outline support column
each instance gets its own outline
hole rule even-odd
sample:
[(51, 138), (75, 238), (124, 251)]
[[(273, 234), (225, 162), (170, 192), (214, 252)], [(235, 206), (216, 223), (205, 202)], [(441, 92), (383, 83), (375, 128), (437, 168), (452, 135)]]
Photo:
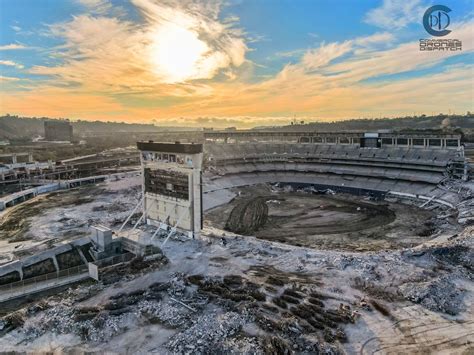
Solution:
[(59, 265), (58, 263), (55, 255), (53, 255), (52, 258), (54, 264), (57, 272), (61, 271), (60, 270)]
[(81, 259), (84, 263), (84, 264), (88, 264), (88, 260), (87, 259), (80, 248), (76, 248), (76, 249), (78, 252)]

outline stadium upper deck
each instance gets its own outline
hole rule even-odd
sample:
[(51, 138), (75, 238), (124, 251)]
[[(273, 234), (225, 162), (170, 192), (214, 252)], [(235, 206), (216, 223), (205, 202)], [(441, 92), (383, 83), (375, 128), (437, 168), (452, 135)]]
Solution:
[(417, 132), (409, 133), (400, 132), (394, 133), (336, 132), (312, 132), (290, 131), (248, 130), (233, 131), (208, 131), (204, 132), (204, 139), (207, 141), (222, 141), (229, 142), (270, 141), (293, 142), (322, 144), (353, 145), (363, 147), (408, 147), (438, 149), (458, 149), (461, 145), (461, 136), (456, 134), (441, 134), (421, 133)]

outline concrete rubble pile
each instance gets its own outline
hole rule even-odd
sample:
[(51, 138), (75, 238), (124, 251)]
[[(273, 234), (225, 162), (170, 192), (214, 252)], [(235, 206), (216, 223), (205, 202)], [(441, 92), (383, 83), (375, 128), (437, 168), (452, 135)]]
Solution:
[(244, 324), (248, 322), (248, 316), (242, 315), (235, 312), (228, 312), (223, 314), (217, 311), (212, 311), (195, 319), (192, 325), (182, 332), (171, 338), (166, 347), (173, 353), (183, 353), (204, 354), (225, 352), (231, 350), (238, 352), (239, 348), (231, 349), (223, 343), (223, 339), (226, 339), (235, 335), (241, 330)]
[(474, 225), (474, 197), (470, 197), (472, 198), (467, 199), (460, 203), (457, 207), (459, 212), (458, 213), (458, 222), (462, 225)]
[(29, 320), (25, 314), (24, 326), (21, 330), (25, 338), (31, 341), (49, 332), (60, 334), (74, 334), (91, 343), (100, 343), (122, 333), (131, 327), (136, 327), (145, 322), (159, 322), (174, 327), (179, 327), (189, 322), (190, 311), (168, 298), (163, 300), (166, 294), (177, 295), (182, 288), (174, 289), (175, 283), (154, 284), (147, 290), (138, 290), (128, 293), (121, 293), (111, 296), (106, 303), (98, 306), (72, 306), (66, 303), (74, 303), (72, 299), (65, 299), (58, 304), (51, 304), (45, 311)]
[(446, 313), (452, 315), (457, 315), (464, 309), (463, 300), (463, 291), (461, 290), (450, 280), (451, 276), (445, 276), (432, 281), (417, 283), (408, 283), (401, 286), (401, 292), (405, 298), (413, 302), (418, 303), (433, 311)]

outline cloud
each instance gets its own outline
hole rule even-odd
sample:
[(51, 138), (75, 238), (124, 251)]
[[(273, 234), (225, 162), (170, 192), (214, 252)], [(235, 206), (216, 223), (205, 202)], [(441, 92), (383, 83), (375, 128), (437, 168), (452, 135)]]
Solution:
[(354, 41), (357, 44), (363, 46), (370, 46), (376, 44), (381, 44), (379, 43), (385, 44), (393, 42), (395, 38), (394, 34), (387, 32), (383, 32), (381, 33), (376, 33), (372, 35), (363, 37), (356, 38)]
[(25, 67), (21, 64), (17, 63), (10, 60), (0, 60), (0, 65), (8, 66), (12, 66), (19, 69), (23, 69)]
[(328, 44), (322, 43), (319, 48), (312, 50), (308, 50), (302, 59), (302, 63), (307, 70), (312, 70), (326, 65), (335, 59), (347, 53), (352, 50), (352, 41), (346, 41), (341, 43), (336, 42)]
[(75, 0), (80, 4), (86, 8), (89, 13), (96, 15), (109, 15), (117, 17), (126, 17), (126, 10), (121, 6), (113, 5), (110, 0)]
[[(219, 22), (220, 3), (214, 2), (169, 1), (165, 2), (146, 0), (131, 0), (146, 22), (140, 25), (113, 16), (92, 16), (83, 14), (74, 17), (71, 21), (49, 25), (50, 36), (63, 40), (63, 45), (57, 47), (52, 55), (62, 60), (62, 64), (51, 66), (36, 66), (31, 69), (32, 74), (51, 76), (50, 85), (59, 82), (81, 86), (83, 90), (105, 91), (111, 93), (152, 92), (158, 95), (183, 96), (200, 95), (209, 91), (209, 86), (196, 80), (209, 80), (224, 72), (231, 79), (235, 79), (235, 69), (247, 62), (245, 57), (247, 49), (242, 32), (231, 23)], [(87, 0), (90, 7), (105, 6), (104, 10), (109, 7), (103, 1)]]
[[(472, 100), (473, 90), (471, 81), (473, 66), (468, 64), (462, 64), (456, 67), (447, 67), (422, 76), (406, 74), (404, 78), (387, 78), (388, 75), (403, 74), (426, 68), (434, 68), (449, 57), (473, 52), (473, 40), (471, 34), (474, 27), (472, 22), (463, 24), (455, 28), (456, 36), (463, 40), (463, 52), (438, 52), (430, 53), (420, 52), (417, 41), (400, 44), (390, 49), (372, 50), (370, 54), (354, 51), (362, 44), (371, 43), (373, 39), (358, 38), (341, 43), (328, 43), (311, 50), (297, 64), (288, 64), (275, 76), (256, 84), (237, 83), (231, 87), (223, 83), (214, 86), (213, 96), (203, 98), (196, 102), (183, 103), (166, 112), (161, 112), (163, 118), (174, 113), (191, 119), (199, 106), (199, 113), (219, 117), (248, 115), (253, 116), (282, 117), (294, 114), (307, 117), (331, 119), (339, 119), (369, 115), (374, 116), (411, 114), (414, 110), (431, 113), (435, 106), (437, 111), (445, 111), (454, 107), (459, 111), (473, 110)], [(348, 55), (343, 60), (333, 61), (343, 55)]]
[(0, 75), (0, 82), (9, 82), (18, 81), (21, 79), (14, 77), (8, 77)]
[[(216, 1), (204, 3), (188, 1), (175, 1), (167, 3), (148, 0), (132, 0), (147, 21), (150, 29), (148, 34), (151, 45), (152, 56), (159, 59), (168, 56), (168, 52), (172, 52), (172, 61), (181, 61), (180, 57), (196, 56), (188, 73), (175, 77), (171, 71), (178, 72), (188, 72), (188, 66), (184, 65), (180, 67), (170, 69), (168, 65), (160, 65), (160, 59), (156, 64), (155, 72), (167, 82), (177, 82), (186, 80), (210, 79), (217, 75), (218, 71), (224, 68), (241, 66), (245, 60), (245, 55), (248, 49), (244, 41), (241, 31), (233, 27), (234, 21), (221, 22), (218, 17), (220, 12), (221, 3)], [(182, 42), (183, 49), (176, 46), (176, 41)], [(193, 47), (195, 51), (190, 52)]]
[(16, 32), (18, 32), (22, 30), (21, 27), (20, 27), (16, 25), (11, 25), (13, 26), (9, 26)]
[(112, 4), (107, 0), (77, 0), (77, 2), (86, 7), (89, 9), (104, 13), (108, 11), (112, 6)]
[(298, 57), (305, 53), (308, 50), (306, 49), (295, 49), (297, 50), (285, 51), (275, 53), (275, 56), (279, 57), (288, 58)]
[(421, 6), (421, 0), (384, 0), (382, 6), (373, 9), (368, 12), (364, 20), (367, 23), (381, 28), (393, 30), (402, 28), (413, 22), (420, 21), (425, 8)]
[(9, 50), (27, 49), (28, 47), (25, 46), (21, 44), (13, 43), (12, 44), (2, 45), (0, 45), (0, 51)]

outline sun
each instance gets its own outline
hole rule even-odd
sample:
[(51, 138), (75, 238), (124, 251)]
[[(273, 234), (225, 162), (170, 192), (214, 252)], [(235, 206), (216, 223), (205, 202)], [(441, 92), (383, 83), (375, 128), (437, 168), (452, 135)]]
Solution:
[(151, 46), (151, 60), (153, 67), (153, 71), (168, 83), (182, 82), (197, 76), (199, 72), (199, 65), (205, 54), (209, 51), (209, 47), (204, 41), (200, 40), (197, 33), (190, 29), (181, 27), (175, 24), (169, 23), (159, 27), (153, 35), (153, 42)]

